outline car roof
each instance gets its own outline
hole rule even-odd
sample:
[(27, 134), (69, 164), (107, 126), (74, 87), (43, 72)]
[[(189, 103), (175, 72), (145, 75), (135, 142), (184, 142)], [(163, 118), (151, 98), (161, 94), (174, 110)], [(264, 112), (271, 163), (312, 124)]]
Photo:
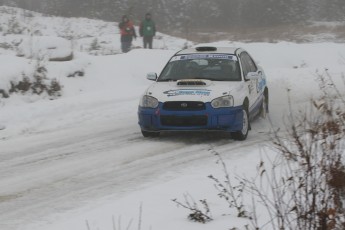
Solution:
[(193, 54), (212, 53), (215, 54), (213, 53), (225, 54), (223, 53), (230, 54), (235, 54), (237, 50), (241, 49), (237, 47), (223, 47), (205, 46), (198, 46), (196, 47), (190, 48), (182, 50), (176, 53), (176, 55)]

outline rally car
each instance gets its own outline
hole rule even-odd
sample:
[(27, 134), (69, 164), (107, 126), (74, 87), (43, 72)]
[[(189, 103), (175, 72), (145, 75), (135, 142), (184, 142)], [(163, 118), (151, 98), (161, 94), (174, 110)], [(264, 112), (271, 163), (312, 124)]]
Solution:
[(183, 50), (176, 53), (168, 62), (158, 77), (156, 73), (147, 73), (147, 78), (155, 82), (146, 90), (139, 103), (138, 114), (139, 124), (144, 137), (156, 137), (163, 131), (221, 131), (230, 132), (233, 138), (239, 140), (246, 140), (250, 127), (250, 121), (258, 115), (265, 117), (268, 112), (269, 92), (264, 71), (253, 59), (248, 52), (241, 48), (219, 47), (197, 47)]

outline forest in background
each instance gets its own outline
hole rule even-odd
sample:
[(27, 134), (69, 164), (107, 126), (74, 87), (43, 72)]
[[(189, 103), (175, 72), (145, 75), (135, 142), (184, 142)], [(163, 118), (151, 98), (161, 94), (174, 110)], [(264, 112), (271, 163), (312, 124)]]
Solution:
[(126, 14), (130, 15), (136, 26), (144, 16), (146, 12), (151, 12), (156, 22), (159, 31), (171, 34), (177, 34), (187, 37), (194, 32), (200, 33), (225, 32), (242, 30), (242, 33), (251, 29), (258, 30), (262, 28), (288, 28), (285, 30), (293, 30), (295, 25), (303, 25), (313, 22), (345, 22), (345, 0), (211, 0), (103, 0), (0, 0), (0, 4), (17, 7), (39, 12), (54, 15), (68, 17), (83, 17), (106, 20), (107, 21), (120, 21), (122, 15)]

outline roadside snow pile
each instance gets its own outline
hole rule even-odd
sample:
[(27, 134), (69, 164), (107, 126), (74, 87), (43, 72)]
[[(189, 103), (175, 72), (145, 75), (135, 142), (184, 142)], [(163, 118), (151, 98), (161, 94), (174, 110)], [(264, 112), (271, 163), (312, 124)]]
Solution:
[[(78, 83), (71, 78), (79, 78), (84, 77), (86, 69), (90, 64), (89, 58), (80, 56), (78, 59), (67, 62), (54, 62), (34, 60), (33, 61), (19, 57), (7, 55), (0, 55), (0, 68), (2, 71), (2, 75), (0, 79), (0, 98), (7, 98), (14, 94), (23, 95), (23, 101), (29, 101), (36, 100), (40, 98), (46, 98), (53, 99), (62, 95), (64, 90), (65, 86), (69, 89), (68, 85)], [(78, 92), (79, 90), (75, 88), (74, 92)], [(40, 95), (40, 97), (35, 96), (33, 95)]]
[(71, 42), (66, 39), (60, 37), (44, 36), (39, 37), (35, 36), (33, 37), (25, 37), (18, 47), (17, 56), (24, 57), (31, 59), (36, 59), (41, 60), (46, 59), (50, 61), (68, 61), (72, 60), (73, 56), (72, 46)]

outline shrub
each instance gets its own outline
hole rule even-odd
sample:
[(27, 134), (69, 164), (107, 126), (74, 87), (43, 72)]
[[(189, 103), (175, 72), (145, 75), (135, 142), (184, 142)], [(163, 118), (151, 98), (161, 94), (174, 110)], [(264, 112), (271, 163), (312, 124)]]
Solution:
[[(220, 180), (212, 176), (208, 176), (215, 184), (218, 194), (230, 207), (236, 209), (239, 217), (249, 217), (252, 223), (253, 229), (268, 229), (321, 230), (330, 230), (345, 229), (345, 161), (343, 157), (345, 150), (345, 101), (342, 95), (333, 82), (331, 76), (319, 76), (320, 88), (322, 95), (317, 99), (312, 100), (308, 109), (295, 114), (291, 113), (286, 123), (286, 133), (275, 132), (272, 141), (277, 153), (274, 159), (266, 158), (261, 160), (257, 168), (257, 176), (252, 179), (237, 177), (235, 182), (231, 179), (224, 162), (218, 153), (211, 149), (217, 155), (225, 176), (225, 180)], [(249, 207), (247, 203), (242, 202), (245, 196), (252, 196), (252, 209), (248, 212), (244, 211)], [(269, 217), (263, 224), (262, 216)], [(266, 216), (261, 212), (266, 209)], [(256, 205), (262, 205), (258, 210)]]
[(99, 43), (97, 38), (94, 38), (91, 44), (90, 45), (89, 51), (98, 50), (102, 49), (101, 48), (100, 44)]
[[(14, 47), (10, 46), (12, 45), (6, 42), (2, 42), (1, 44), (0, 42), (0, 48), (8, 50), (8, 49), (12, 49)], [(1, 29), (0, 31), (1, 33)]]
[[(24, 74), (23, 74), (22, 78), (23, 79), (18, 82), (10, 81), (11, 86), (9, 92), (10, 94), (15, 93), (23, 93), (21, 94), (30, 93), (40, 95), (44, 93), (47, 93), (50, 97), (55, 98), (61, 96), (62, 87), (60, 83), (55, 79), (48, 80), (47, 75), (48, 72), (47, 69), (43, 66), (39, 64), (38, 64), (32, 78), (30, 78)], [(3, 97), (6, 97), (5, 94), (3, 94)], [(6, 93), (5, 90), (4, 93)]]
[(200, 208), (198, 205), (190, 195), (184, 193), (184, 197), (185, 201), (184, 204), (176, 199), (171, 200), (178, 205), (192, 212), (188, 215), (188, 219), (192, 221), (202, 223), (206, 223), (213, 220), (210, 214), (210, 209), (206, 199), (200, 200), (199, 201), (203, 208)]
[(12, 16), (9, 20), (7, 26), (7, 34), (22, 34), (25, 29), (19, 22), (17, 18), (15, 17), (17, 16)]
[(62, 87), (59, 82), (55, 79), (52, 79), (50, 85), (49, 89), (47, 91), (48, 95), (51, 96), (57, 97), (62, 95), (61, 94)]
[[(259, 181), (243, 179), (247, 190), (253, 195), (256, 201), (262, 203), (270, 217), (270, 222), (272, 229), (291, 229), (302, 230), (306, 229), (321, 230), (345, 229), (345, 166), (343, 157), (345, 142), (345, 104), (340, 93), (331, 80), (330, 76), (319, 76), (320, 88), (323, 95), (319, 98), (311, 101), (310, 108), (306, 111), (302, 111), (296, 115), (290, 115), (286, 127), (287, 134), (281, 137), (279, 133), (275, 133), (273, 144), (280, 154), (267, 165), (264, 161), (260, 162), (258, 173)], [(261, 184), (268, 184), (269, 190), (263, 190)], [(257, 219), (253, 223), (255, 228), (260, 229)], [(253, 219), (258, 217), (254, 209)]]
[(8, 98), (9, 96), (7, 92), (5, 90), (1, 89), (0, 90), (0, 96), (2, 96), (4, 98)]
[(83, 77), (85, 74), (86, 73), (82, 70), (78, 70), (74, 72), (69, 74), (69, 75), (66, 76), (70, 78), (71, 77), (78, 77), (76, 76), (81, 77)]
[(218, 159), (217, 163), (221, 165), (223, 172), (224, 176), (225, 176), (224, 180), (220, 180), (212, 175), (207, 176), (212, 180), (213, 180), (214, 184), (215, 187), (218, 192), (218, 196), (226, 202), (229, 206), (229, 208), (235, 208), (237, 212), (237, 217), (242, 217), (246, 218), (250, 217), (248, 213), (245, 209), (243, 202), (243, 195), (245, 184), (243, 181), (239, 181), (238, 185), (234, 186), (230, 178), (230, 174), (225, 163), (220, 154), (214, 151), (213, 152), (218, 158)]
[(23, 74), (23, 79), (17, 83), (13, 82), (10, 82), (11, 86), (10, 90), (9, 91), (10, 93), (19, 92), (24, 93), (30, 90), (32, 84), (29, 78)]

